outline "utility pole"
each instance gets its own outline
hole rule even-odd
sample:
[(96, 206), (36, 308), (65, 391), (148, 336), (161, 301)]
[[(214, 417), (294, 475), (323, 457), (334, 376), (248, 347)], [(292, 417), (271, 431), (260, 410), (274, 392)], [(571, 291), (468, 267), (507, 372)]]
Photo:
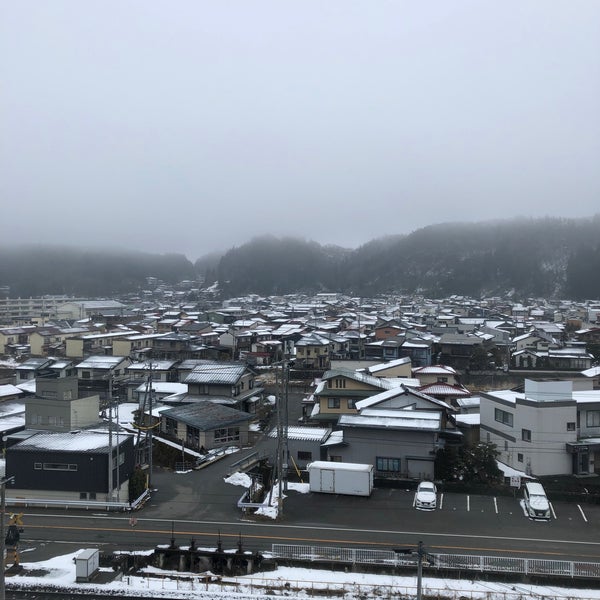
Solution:
[(427, 553), (422, 541), (418, 541), (418, 546), (416, 551), (409, 548), (394, 548), (394, 552), (398, 554), (417, 556), (417, 589), (416, 600), (422, 600), (422, 587), (423, 565), (424, 560), (427, 560), (429, 564), (432, 564), (434, 560), (433, 556)]
[(119, 431), (120, 427), (119, 420), (119, 396), (117, 396), (116, 409), (116, 451), (117, 455), (116, 474), (116, 498), (117, 502), (120, 502), (120, 473), (119, 469), (120, 461), (120, 450)]
[[(283, 439), (282, 448), (284, 460), (283, 471), (283, 480), (284, 486), (283, 491), (287, 494), (288, 488), (288, 462), (289, 458), (288, 441), (288, 429), (289, 425), (288, 402), (289, 374), (289, 363), (286, 357), (284, 361), (282, 374), (283, 382), (283, 432)], [(281, 492), (281, 485), (280, 487), (280, 494)]]
[(282, 461), (283, 447), (283, 431), (282, 408), (283, 373), (281, 372), (283, 360), (276, 365), (276, 379), (277, 399), (276, 403), (277, 425), (277, 445), (276, 468), (276, 480), (279, 487), (279, 494), (277, 499), (278, 511), (278, 516), (281, 516), (283, 511), (283, 497), (281, 484), (283, 469)]
[(417, 596), (416, 600), (422, 600), (422, 582), (423, 562), (424, 550), (422, 541), (418, 542), (417, 556), (418, 560), (417, 577)]
[(107, 501), (108, 503), (112, 502), (113, 496), (113, 464), (112, 457), (113, 453), (112, 430), (112, 372), (109, 376), (109, 389), (108, 408), (109, 412), (108, 427), (108, 490)]
[(288, 390), (289, 364), (287, 358), (276, 364), (276, 377), (277, 401), (276, 405), (277, 421), (277, 440), (276, 475), (279, 488), (278, 505), (278, 516), (283, 515), (283, 500), (284, 492), (287, 492), (288, 446)]
[(6, 494), (6, 484), (10, 482), (14, 483), (14, 476), (9, 477), (3, 477), (0, 481), (0, 555), (1, 559), (0, 572), (0, 600), (5, 600), (5, 569), (6, 565), (5, 532), (5, 523), (6, 501), (5, 492)]
[(153, 459), (153, 425), (152, 421), (153, 415), (153, 389), (152, 356), (150, 356), (149, 371), (150, 388), (149, 401), (149, 433), (147, 438), (148, 450), (148, 463), (149, 467), (148, 480), (148, 488), (150, 489), (152, 485)]

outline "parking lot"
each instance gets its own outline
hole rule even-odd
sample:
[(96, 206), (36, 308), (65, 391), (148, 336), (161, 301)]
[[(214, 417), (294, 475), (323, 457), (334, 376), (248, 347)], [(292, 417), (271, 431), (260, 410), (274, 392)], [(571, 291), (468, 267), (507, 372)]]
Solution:
[(291, 493), (285, 502), (285, 521), (311, 525), (328, 524), (332, 526), (346, 526), (375, 529), (383, 531), (416, 532), (495, 539), (502, 538), (524, 539), (528, 538), (570, 541), (581, 543), (596, 542), (600, 535), (600, 505), (551, 502), (551, 518), (547, 520), (533, 520), (526, 515), (522, 495), (519, 491), (513, 496), (489, 496), (439, 492), (435, 510), (417, 509), (415, 505), (415, 489), (375, 488), (370, 497), (357, 497), (314, 493), (304, 494)]
[[(478, 514), (509, 516), (513, 516), (536, 522), (544, 522), (544, 519), (529, 519), (524, 508), (523, 496), (517, 491), (514, 497), (504, 496), (492, 496), (461, 494), (439, 492), (436, 510), (448, 513), (459, 512)], [(550, 521), (561, 519), (578, 522), (587, 523), (594, 520), (600, 524), (600, 507), (595, 505), (570, 503), (563, 502), (555, 504), (550, 501), (551, 515)], [(396, 490), (399, 502), (410, 502), (416, 510), (421, 510), (414, 506), (415, 492)]]
[[(438, 505), (437, 510), (456, 511), (502, 515), (513, 515), (529, 519), (524, 509), (522, 496), (518, 494), (514, 497), (449, 494), (440, 493), (438, 497)], [(557, 504), (550, 502), (551, 514), (551, 520), (563, 519), (579, 521), (586, 523), (593, 519), (600, 520), (600, 508), (594, 505), (561, 502)]]

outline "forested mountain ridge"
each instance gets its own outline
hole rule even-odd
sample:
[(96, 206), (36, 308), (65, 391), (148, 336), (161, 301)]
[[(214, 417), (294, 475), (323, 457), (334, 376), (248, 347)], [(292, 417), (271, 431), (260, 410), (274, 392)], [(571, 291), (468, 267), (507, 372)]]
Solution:
[(218, 280), (225, 296), (234, 296), (250, 292), (267, 295), (298, 291), (340, 291), (352, 294), (367, 295), (392, 291), (410, 293), (418, 292), (434, 297), (458, 294), (474, 296), (497, 295), (513, 291), (518, 294), (545, 297), (600, 298), (600, 214), (588, 219), (522, 219), (477, 223), (451, 223), (428, 226), (407, 235), (391, 236), (374, 240), (352, 251), (295, 239), (280, 239), (270, 236), (259, 238), (228, 251), (216, 267), (206, 271), (208, 280)]
[(420, 293), (433, 297), (461, 294), (476, 297), (502, 294), (513, 291), (518, 295), (580, 299), (600, 297), (600, 214), (588, 219), (526, 219), (477, 223), (451, 223), (428, 226), (407, 235), (389, 236), (373, 240), (353, 250), (299, 239), (264, 236), (235, 247), (222, 254), (214, 253), (201, 258), (194, 264), (181, 254), (154, 254), (131, 251), (32, 246), (0, 248), (0, 286), (9, 286), (9, 295), (22, 297), (56, 294), (94, 297), (113, 296), (146, 288), (146, 277), (151, 276), (170, 284), (205, 276), (207, 285), (217, 281), (224, 298), (253, 293), (268, 295), (301, 292), (339, 291), (355, 295), (370, 296), (384, 292)]
[(193, 265), (184, 255), (170, 254), (163, 255), (121, 250), (88, 249), (54, 246), (34, 245), (10, 248), (0, 248), (0, 286), (8, 286), (10, 296), (15, 297), (39, 296), (49, 294), (61, 294), (88, 297), (101, 297), (112, 296), (142, 289), (146, 286), (146, 276), (153, 276), (168, 283), (174, 283), (187, 279), (195, 279), (196, 273)]

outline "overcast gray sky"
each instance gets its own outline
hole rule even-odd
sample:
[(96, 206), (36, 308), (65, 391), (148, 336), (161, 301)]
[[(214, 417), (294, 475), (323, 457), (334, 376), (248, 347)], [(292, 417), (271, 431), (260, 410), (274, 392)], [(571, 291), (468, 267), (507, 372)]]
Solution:
[(352, 248), (383, 234), (407, 233), (427, 224), (519, 216), (587, 217), (600, 211), (600, 3), (596, 0), (363, 0), (261, 0), (139, 0), (5, 0), (0, 12), (1, 116), (0, 156), (1, 241), (118, 245), (154, 252), (182, 252), (192, 260), (210, 251), (226, 249), (264, 233), (291, 235)]

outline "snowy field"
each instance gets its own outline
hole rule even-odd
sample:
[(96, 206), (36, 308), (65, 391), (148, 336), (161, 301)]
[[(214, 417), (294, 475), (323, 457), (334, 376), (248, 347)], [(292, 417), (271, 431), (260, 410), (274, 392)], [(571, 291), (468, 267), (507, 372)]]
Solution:
[[(415, 598), (417, 584), (415, 576), (380, 575), (349, 573), (315, 569), (287, 568), (240, 577), (221, 577), (205, 573), (201, 574), (164, 571), (150, 567), (133, 576), (128, 575), (107, 584), (75, 583), (75, 558), (80, 551), (36, 563), (22, 562), (23, 570), (19, 575), (6, 576), (7, 589), (24, 589), (42, 585), (56, 591), (109, 593), (116, 596), (134, 593), (141, 598), (201, 599), (205, 600), (229, 598), (288, 597), (304, 598), (316, 595), (322, 598), (343, 598), (347, 600), (363, 600), (367, 598)], [(423, 597), (484, 600), (573, 599), (600, 599), (600, 590), (562, 588), (555, 586), (533, 586), (521, 584), (506, 584), (467, 580), (438, 579), (425, 577), (423, 581)], [(101, 569), (111, 573), (111, 569)]]

